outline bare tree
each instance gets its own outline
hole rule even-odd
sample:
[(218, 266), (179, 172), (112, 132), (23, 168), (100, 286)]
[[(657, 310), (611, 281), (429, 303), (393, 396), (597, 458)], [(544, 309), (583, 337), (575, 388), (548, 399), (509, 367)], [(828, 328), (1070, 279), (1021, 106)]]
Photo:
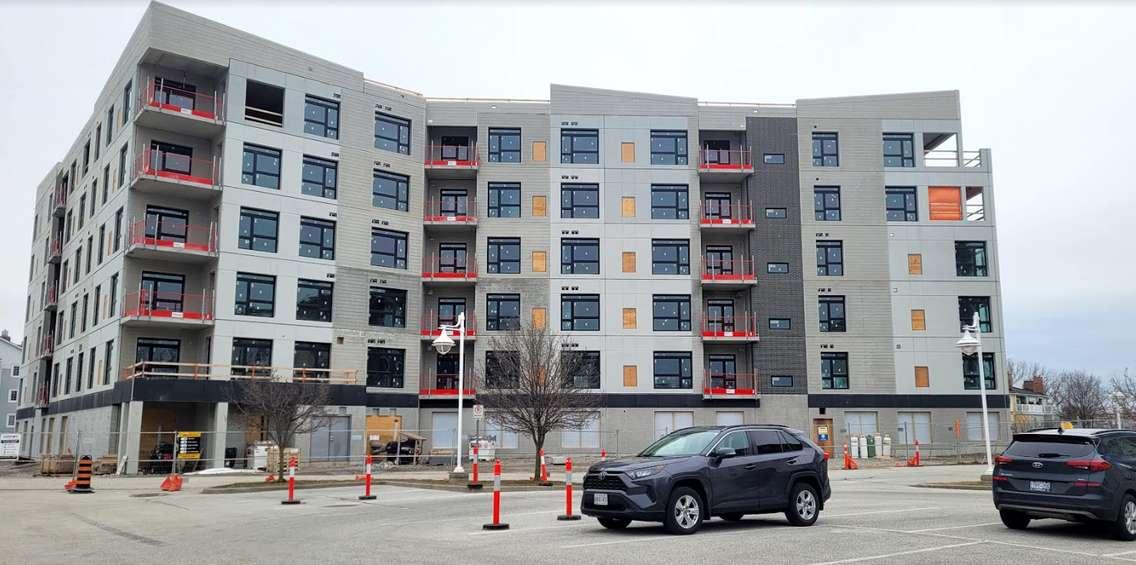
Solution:
[(1052, 381), (1052, 386), (1049, 387), (1049, 394), (1053, 401), (1061, 418), (1068, 420), (1091, 420), (1108, 416), (1108, 395), (1103, 384), (1097, 376), (1082, 370), (1060, 372)]
[(231, 380), (231, 401), (247, 418), (259, 420), (268, 439), (276, 444), (278, 457), (278, 480), (284, 480), (285, 464), (285, 448), (292, 446), (296, 435), (311, 432), (317, 426), (330, 397), (329, 385), (321, 382), (284, 382), (261, 378)]
[(539, 454), (549, 433), (557, 429), (580, 427), (594, 416), (594, 410), (598, 405), (598, 397), (588, 389), (598, 388), (599, 369), (589, 364), (581, 353), (566, 348), (559, 336), (544, 328), (525, 326), (493, 338), (488, 349), (494, 353), (475, 377), (478, 384), (478, 401), (485, 406), (487, 419), (506, 430), (527, 436), (532, 439), (536, 449), (534, 456), (534, 478), (539, 477)]
[(1040, 377), (1045, 382), (1051, 381), (1055, 373), (1049, 368), (1039, 362), (1015, 359), (1008, 359), (1006, 366), (1006, 370), (1008, 379), (1011, 385), (1021, 387), (1024, 381)]
[(1121, 373), (1113, 378), (1112, 385), (1113, 395), (1111, 399), (1115, 405), (1119, 408), (1122, 415), (1125, 419), (1131, 420), (1136, 419), (1136, 376), (1130, 375), (1126, 367)]

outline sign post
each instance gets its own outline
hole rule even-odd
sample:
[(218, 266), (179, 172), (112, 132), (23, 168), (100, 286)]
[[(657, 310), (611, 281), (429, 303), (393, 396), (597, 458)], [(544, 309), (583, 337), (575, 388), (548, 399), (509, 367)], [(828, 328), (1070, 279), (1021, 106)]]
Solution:
[(21, 435), (18, 433), (5, 433), (0, 435), (0, 458), (18, 458), (21, 444)]

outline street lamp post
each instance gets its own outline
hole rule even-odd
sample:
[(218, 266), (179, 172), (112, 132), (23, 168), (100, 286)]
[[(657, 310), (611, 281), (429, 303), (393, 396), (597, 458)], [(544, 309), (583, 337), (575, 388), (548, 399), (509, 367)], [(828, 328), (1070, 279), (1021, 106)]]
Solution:
[(963, 327), (964, 333), (955, 345), (966, 355), (977, 355), (977, 360), (979, 371), (979, 379), (982, 415), (982, 424), (984, 437), (987, 468), (983, 475), (987, 477), (992, 476), (993, 469), (986, 392), (982, 345), (981, 341), (980, 318), (978, 312), (974, 312), (972, 325)]
[(1116, 429), (1122, 429), (1122, 407), (1126, 397), (1124, 393), (1116, 390), (1112, 395), (1115, 408), (1116, 425)]
[(462, 446), (463, 442), (462, 422), (464, 399), (464, 357), (465, 325), (465, 318), (464, 313), (459, 313), (456, 324), (439, 326), (441, 334), (431, 342), (439, 355), (445, 355), (450, 352), (454, 344), (454, 340), (449, 337), (449, 331), (456, 331), (458, 339), (458, 381), (457, 398), (458, 402), (457, 421), (457, 444), (456, 448), (457, 456), (456, 465), (452, 472), (456, 474), (466, 473), (462, 464), (463, 450)]

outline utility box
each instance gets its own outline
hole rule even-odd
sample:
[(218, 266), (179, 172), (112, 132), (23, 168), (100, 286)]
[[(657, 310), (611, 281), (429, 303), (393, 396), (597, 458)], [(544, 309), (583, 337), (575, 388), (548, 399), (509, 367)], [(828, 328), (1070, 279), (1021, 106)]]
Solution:
[(860, 452), (861, 453), (860, 449), (859, 438), (858, 436), (853, 435), (849, 437), (849, 442), (850, 456), (853, 458), (861, 458)]
[(866, 457), (873, 458), (877, 456), (876, 449), (876, 436), (867, 435), (869, 436), (865, 436), (866, 440)]
[(860, 458), (866, 458), (870, 457), (868, 450), (868, 436), (860, 436), (859, 438)]
[(259, 441), (248, 446), (246, 453), (246, 468), (257, 470), (266, 470), (268, 455), (269, 448), (274, 446), (273, 442)]
[(892, 440), (890, 435), (883, 435), (882, 452), (882, 456), (889, 458), (892, 456)]

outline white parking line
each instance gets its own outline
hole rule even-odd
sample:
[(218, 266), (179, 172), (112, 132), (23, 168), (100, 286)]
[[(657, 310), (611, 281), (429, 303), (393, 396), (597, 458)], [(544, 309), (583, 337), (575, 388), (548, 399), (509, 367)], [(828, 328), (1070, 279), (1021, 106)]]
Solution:
[(983, 523), (941, 527), (912, 530), (905, 530), (909, 533), (920, 533), (941, 531), (958, 529), (962, 529), (985, 526), (1000, 525), (1002, 522), (989, 522)]
[(916, 508), (884, 510), (861, 512), (857, 512), (842, 514), (829, 514), (821, 513), (821, 518), (834, 518), (859, 516), (879, 514), (900, 513), (940, 509), (940, 507), (920, 507)]
[(862, 557), (831, 561), (814, 563), (813, 565), (832, 565), (848, 563), (852, 563), (897, 557), (942, 550), (977, 545), (983, 543), (982, 541), (975, 541), (964, 543), (952, 544), (921, 549)]

